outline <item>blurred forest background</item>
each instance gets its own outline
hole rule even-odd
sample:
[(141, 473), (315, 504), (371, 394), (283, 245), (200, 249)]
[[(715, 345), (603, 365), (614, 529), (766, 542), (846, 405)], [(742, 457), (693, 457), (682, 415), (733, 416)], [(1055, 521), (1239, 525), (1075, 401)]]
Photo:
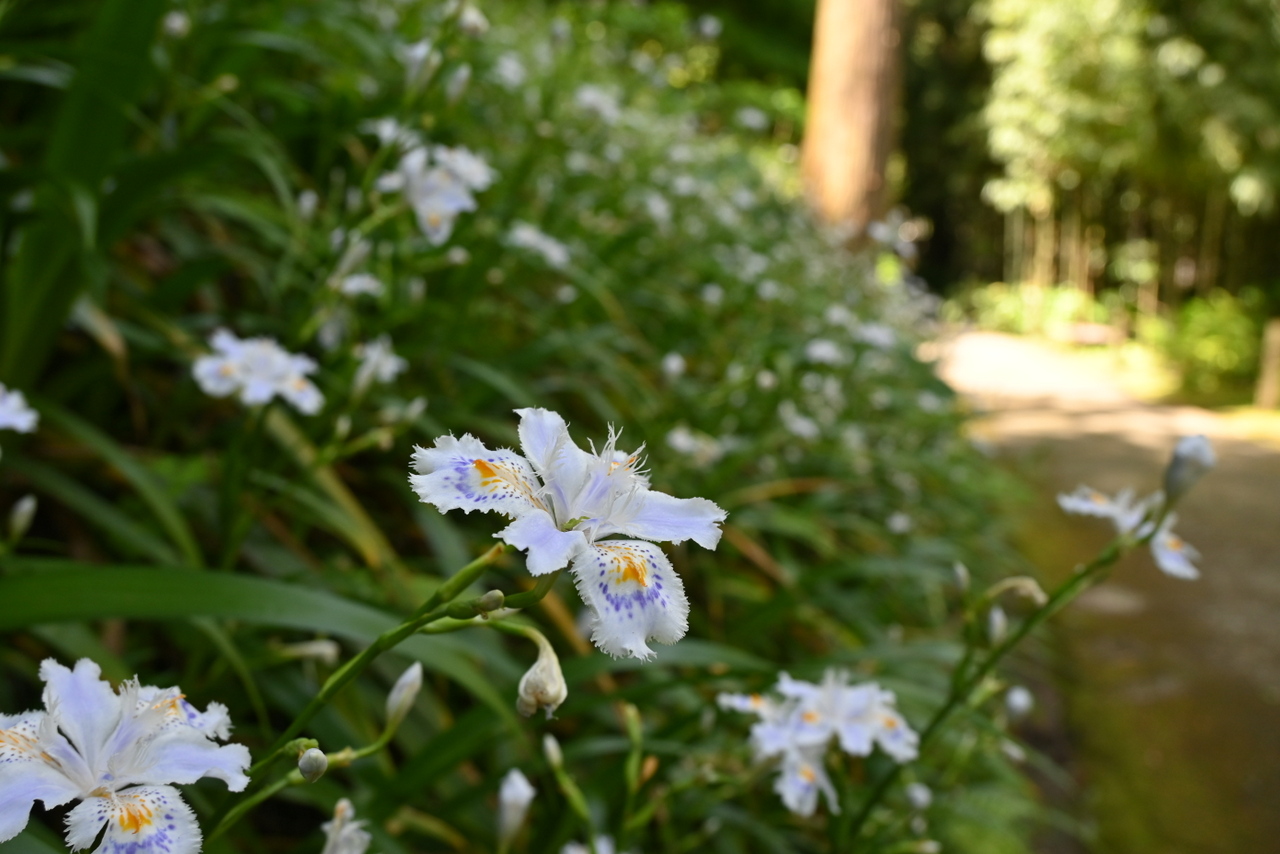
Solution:
[[(1267, 0), (1080, 0), (880, 0), (856, 6), (842, 24), (892, 15), (897, 33), (888, 52), (900, 68), (881, 92), (892, 103), (893, 143), (884, 166), (888, 188), (882, 199), (918, 219), (901, 224), (903, 237), (921, 241), (917, 271), (932, 288), (954, 299), (952, 319), (968, 316), (991, 328), (1015, 332), (1052, 332), (1085, 344), (1132, 339), (1163, 357), (1179, 376), (1183, 392), (1204, 401), (1245, 401), (1255, 394), (1266, 407), (1280, 405), (1280, 376), (1257, 388), (1266, 318), (1280, 314), (1276, 190), (1280, 183), (1280, 12)], [(722, 73), (775, 119), (771, 130), (780, 142), (800, 143), (804, 132), (803, 95), (808, 81), (816, 2), (695, 0), (690, 5), (724, 18)], [(1280, 360), (1280, 329), (1273, 329), (1270, 361)]]

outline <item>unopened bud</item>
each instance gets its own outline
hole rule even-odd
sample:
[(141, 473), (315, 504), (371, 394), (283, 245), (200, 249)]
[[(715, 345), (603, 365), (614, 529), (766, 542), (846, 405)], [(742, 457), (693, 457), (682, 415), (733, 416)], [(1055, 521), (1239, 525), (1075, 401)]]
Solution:
[(341, 647), (336, 641), (328, 639), (318, 639), (277, 646), (278, 652), (287, 658), (294, 659), (310, 659), (318, 661), (328, 666), (332, 666), (336, 664), (341, 653)]
[(465, 34), (472, 37), (479, 37), (489, 30), (489, 21), (479, 9), (470, 3), (464, 3), (458, 19), (459, 29)]
[(520, 680), (516, 705), (518, 712), (528, 718), (540, 708), (544, 709), (548, 719), (567, 697), (567, 688), (558, 658), (552, 646), (540, 632), (530, 629), (528, 633), (538, 646), (538, 658)]
[(1011, 717), (1018, 718), (1025, 716), (1033, 709), (1035, 701), (1032, 692), (1024, 686), (1014, 686), (1009, 689), (1005, 696), (1005, 706)]
[(1207, 472), (1216, 465), (1216, 456), (1207, 438), (1203, 434), (1181, 438), (1176, 445), (1170, 462), (1165, 472), (1164, 489), (1169, 507), (1174, 504)]
[(917, 782), (911, 782), (905, 788), (905, 795), (912, 808), (918, 811), (926, 810), (931, 804), (933, 800), (933, 794), (931, 789), (927, 785)]
[(970, 572), (962, 562), (955, 561), (953, 568), (958, 588), (962, 591), (967, 591), (971, 582)]
[(328, 759), (324, 752), (316, 748), (310, 748), (301, 754), (298, 761), (298, 769), (305, 782), (314, 783), (324, 775), (328, 767)]
[(499, 789), (499, 837), (504, 848), (510, 845), (524, 823), (530, 805), (537, 792), (522, 772), (513, 768), (504, 778)]
[(988, 612), (987, 628), (988, 640), (993, 645), (998, 644), (1005, 638), (1008, 628), (1008, 619), (1004, 610), (998, 605), (993, 605)]
[(561, 768), (563, 764), (563, 756), (561, 748), (554, 736), (548, 733), (544, 735), (543, 744), (543, 752), (549, 764), (555, 769)]
[(33, 521), (38, 502), (35, 496), (28, 494), (21, 498), (12, 506), (9, 517), (9, 538), (11, 543), (17, 543), (25, 534)]
[(1015, 576), (1003, 579), (992, 586), (985, 597), (993, 601), (1005, 592), (1013, 592), (1026, 598), (1038, 607), (1045, 605), (1048, 600), (1048, 596), (1036, 580), (1028, 576)]
[(475, 603), (476, 610), (485, 613), (491, 612), (497, 610), (503, 606), (505, 599), (505, 594), (500, 590), (495, 589), (487, 592), (477, 599)]
[(397, 728), (413, 705), (422, 686), (423, 678), (422, 666), (420, 662), (416, 662), (406, 669), (393, 686), (388, 696), (386, 705), (387, 723), (387, 729)]

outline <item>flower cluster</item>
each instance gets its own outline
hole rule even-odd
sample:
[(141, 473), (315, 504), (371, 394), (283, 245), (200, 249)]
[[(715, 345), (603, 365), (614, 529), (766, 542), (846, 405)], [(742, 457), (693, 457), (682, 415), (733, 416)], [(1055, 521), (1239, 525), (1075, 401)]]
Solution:
[(4, 384), (0, 383), (0, 429), (6, 429), (18, 432), (29, 433), (34, 431), (38, 423), (39, 415), (28, 403), (23, 393), (17, 389), (9, 390)]
[(751, 741), (757, 760), (781, 758), (781, 772), (774, 786), (787, 808), (803, 817), (814, 814), (821, 791), (833, 812), (840, 812), (834, 788), (824, 769), (824, 754), (833, 738), (847, 755), (868, 756), (877, 745), (900, 763), (910, 761), (917, 757), (919, 738), (894, 707), (895, 695), (873, 683), (850, 685), (846, 671), (828, 669), (820, 685), (797, 680), (782, 672), (775, 688), (781, 699), (754, 694), (719, 694), (717, 703), (724, 709), (755, 714), (761, 719), (751, 727)]
[(231, 791), (242, 791), (250, 781), (244, 772), (251, 760), (247, 749), (239, 744), (217, 745), (229, 735), (230, 723), (226, 708), (213, 702), (203, 714), (187, 702), (178, 687), (162, 689), (129, 680), (113, 691), (94, 662), (82, 658), (72, 670), (50, 659), (41, 664), (45, 710), (0, 717), (0, 842), (10, 840), (25, 828), (34, 802), (39, 799), (47, 810), (80, 798), (81, 802), (67, 814), (67, 843), (74, 849), (88, 848), (103, 834), (96, 852), (187, 854), (200, 850), (201, 834), (193, 813), (170, 783), (188, 784), (206, 776), (223, 780)]
[(215, 353), (197, 358), (193, 368), (194, 377), (204, 392), (217, 398), (237, 394), (242, 403), (249, 405), (265, 404), (278, 395), (304, 414), (316, 414), (325, 402), (319, 390), (306, 376), (316, 370), (316, 363), (307, 356), (288, 353), (275, 340), (265, 337), (241, 339), (225, 329), (218, 329), (209, 340)]
[[(660, 548), (643, 540), (681, 542), (692, 540), (711, 550), (718, 544), (726, 512), (705, 498), (680, 499), (649, 489), (649, 479), (640, 469), (639, 453), (618, 452), (614, 432), (600, 453), (584, 451), (573, 442), (562, 417), (545, 409), (517, 409), (523, 456), (507, 449), (491, 450), (471, 435), (439, 437), (433, 447), (415, 449), (410, 484), (422, 501), (444, 512), (455, 509), (493, 511), (513, 520), (495, 536), (528, 553), (527, 568), (536, 577), (570, 567), (582, 598), (593, 614), (593, 642), (609, 655), (648, 658), (653, 654), (646, 641), (675, 644), (687, 631), (688, 602), (680, 579)], [(642, 539), (609, 539), (618, 534)]]
[(481, 157), (462, 147), (433, 146), (429, 151), (426, 146), (415, 145), (403, 154), (396, 169), (380, 177), (376, 186), (381, 192), (399, 192), (415, 213), (420, 229), (433, 245), (442, 245), (451, 236), (455, 220), (462, 213), (476, 210), (477, 206), (473, 193), (486, 190), (497, 176)]

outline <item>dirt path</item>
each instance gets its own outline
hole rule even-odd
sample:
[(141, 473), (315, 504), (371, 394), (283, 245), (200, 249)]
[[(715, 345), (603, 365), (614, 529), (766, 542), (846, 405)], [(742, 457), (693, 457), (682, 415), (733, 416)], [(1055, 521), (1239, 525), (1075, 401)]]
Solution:
[(941, 375), (985, 415), (975, 426), (975, 435), (992, 443), (1002, 457), (1027, 473), (1039, 496), (1026, 521), (1027, 552), (1052, 580), (1093, 554), (1109, 535), (1104, 522), (1066, 517), (1053, 504), (1053, 494), (1085, 483), (1110, 493), (1129, 486), (1141, 491), (1155, 488), (1171, 446), (1181, 434), (1203, 433), (1212, 438), (1220, 463), (1181, 504), (1178, 531), (1201, 552), (1202, 579), (1191, 583), (1162, 576), (1145, 554), (1128, 558), (1105, 585), (1091, 592), (1067, 615), (1071, 717), (1080, 739), (1085, 793), (1099, 821), (1096, 854), (1151, 854), (1280, 852), (1280, 445), (1247, 438), (1237, 422), (1198, 408), (1151, 406), (1131, 398), (1115, 373), (1040, 342), (992, 333), (965, 333), (941, 346)]

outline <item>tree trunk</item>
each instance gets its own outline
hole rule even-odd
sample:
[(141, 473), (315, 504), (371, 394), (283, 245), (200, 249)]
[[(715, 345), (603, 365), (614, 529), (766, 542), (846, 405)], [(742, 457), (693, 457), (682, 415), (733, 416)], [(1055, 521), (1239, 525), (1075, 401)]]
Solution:
[(1265, 326), (1259, 376), (1255, 396), (1255, 407), (1266, 409), (1280, 408), (1280, 319), (1270, 319)]
[(887, 202), (886, 168), (891, 150), (899, 81), (899, 45), (898, 0), (818, 0), (808, 88), (807, 124), (802, 157), (802, 171), (809, 202), (823, 222), (850, 226), (855, 235), (884, 213)]

